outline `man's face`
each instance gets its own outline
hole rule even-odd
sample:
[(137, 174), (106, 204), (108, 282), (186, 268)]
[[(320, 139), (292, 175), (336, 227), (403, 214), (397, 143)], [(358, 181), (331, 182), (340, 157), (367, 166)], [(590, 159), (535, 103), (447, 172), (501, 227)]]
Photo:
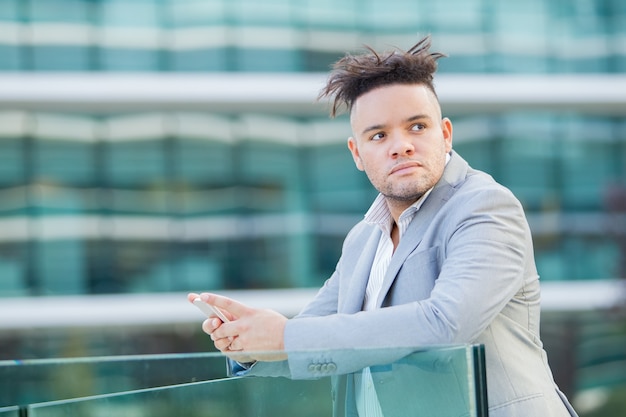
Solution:
[(445, 165), (446, 153), (452, 149), (452, 125), (448, 119), (442, 119), (440, 107), (434, 94), (425, 86), (418, 84), (394, 84), (377, 88), (362, 95), (354, 103), (351, 113), (351, 128), (354, 136), (348, 139), (348, 146), (358, 169), (364, 171), (375, 188), (386, 197), (389, 204), (404, 208), (409, 206), (435, 185), (442, 175)]

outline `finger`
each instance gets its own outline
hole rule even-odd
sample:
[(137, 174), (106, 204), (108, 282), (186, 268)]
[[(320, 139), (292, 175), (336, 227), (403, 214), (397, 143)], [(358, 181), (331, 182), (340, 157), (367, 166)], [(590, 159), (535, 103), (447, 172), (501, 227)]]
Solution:
[(195, 293), (189, 293), (187, 296), (188, 301), (191, 303), (193, 303), (193, 302), (196, 298), (200, 297), (200, 295)]
[(206, 333), (210, 335), (215, 332), (215, 330), (219, 328), (223, 322), (219, 319), (215, 318), (209, 318), (204, 321), (202, 325), (202, 330)]
[(221, 339), (214, 340), (214, 346), (219, 350), (224, 353), (229, 352), (229, 349), (231, 342), (229, 339), (225, 338), (219, 338)]
[(222, 338), (231, 340), (239, 335), (239, 329), (236, 322), (230, 321), (232, 322), (223, 323), (220, 321), (221, 324), (215, 328), (211, 334), (214, 339), (218, 339)]
[(229, 351), (242, 351), (243, 349), (241, 345), (240, 347), (239, 339), (240, 338), (236, 337), (230, 342), (230, 344), (228, 348)]
[(211, 293), (201, 293), (200, 298), (205, 302), (211, 304), (219, 308), (228, 312), (235, 317), (240, 317), (247, 314), (249, 312), (250, 308), (245, 305), (230, 298)]

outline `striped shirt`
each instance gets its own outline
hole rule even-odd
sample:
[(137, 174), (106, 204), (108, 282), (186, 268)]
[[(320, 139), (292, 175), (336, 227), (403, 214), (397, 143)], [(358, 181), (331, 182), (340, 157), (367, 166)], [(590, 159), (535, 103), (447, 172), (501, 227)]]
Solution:
[[(372, 310), (379, 307), (378, 298), (386, 272), (394, 252), (394, 247), (391, 237), (391, 233), (394, 226), (394, 220), (389, 210), (384, 196), (379, 195), (365, 215), (365, 223), (377, 225), (382, 231), (368, 281), (362, 310)], [(376, 393), (369, 366), (360, 373), (355, 374), (355, 397), (359, 417), (384, 417)], [(405, 210), (399, 218), (397, 226), (400, 240), (416, 214), (432, 190), (431, 188), (416, 202)]]

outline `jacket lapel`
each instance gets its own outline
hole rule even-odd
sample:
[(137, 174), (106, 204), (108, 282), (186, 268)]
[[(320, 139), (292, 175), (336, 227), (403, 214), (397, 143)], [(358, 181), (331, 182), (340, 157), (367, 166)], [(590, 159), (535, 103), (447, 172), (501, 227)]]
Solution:
[(345, 301), (338, 309), (340, 313), (353, 313), (361, 311), (365, 294), (367, 284), (380, 237), (381, 231), (377, 228), (372, 226), (373, 232), (369, 232), (369, 237), (363, 236), (367, 241), (358, 255), (355, 256), (351, 259), (355, 259), (354, 268), (347, 292), (345, 294)]
[(384, 279), (377, 303), (380, 308), (399, 271), (406, 259), (416, 248), (419, 244), (426, 230), (439, 210), (454, 193), (458, 184), (465, 179), (469, 166), (458, 154), (452, 152), (450, 161), (448, 163), (441, 178), (432, 191), (409, 225), (402, 238), (392, 258)]

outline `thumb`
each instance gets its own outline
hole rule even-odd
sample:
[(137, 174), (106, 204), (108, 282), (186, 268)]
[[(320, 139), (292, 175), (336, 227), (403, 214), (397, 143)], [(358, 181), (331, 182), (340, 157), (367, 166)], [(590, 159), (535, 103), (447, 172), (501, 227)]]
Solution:
[(232, 316), (238, 318), (245, 315), (249, 312), (250, 308), (245, 305), (230, 298), (211, 293), (203, 293), (199, 296), (205, 303), (211, 304), (227, 312)]

